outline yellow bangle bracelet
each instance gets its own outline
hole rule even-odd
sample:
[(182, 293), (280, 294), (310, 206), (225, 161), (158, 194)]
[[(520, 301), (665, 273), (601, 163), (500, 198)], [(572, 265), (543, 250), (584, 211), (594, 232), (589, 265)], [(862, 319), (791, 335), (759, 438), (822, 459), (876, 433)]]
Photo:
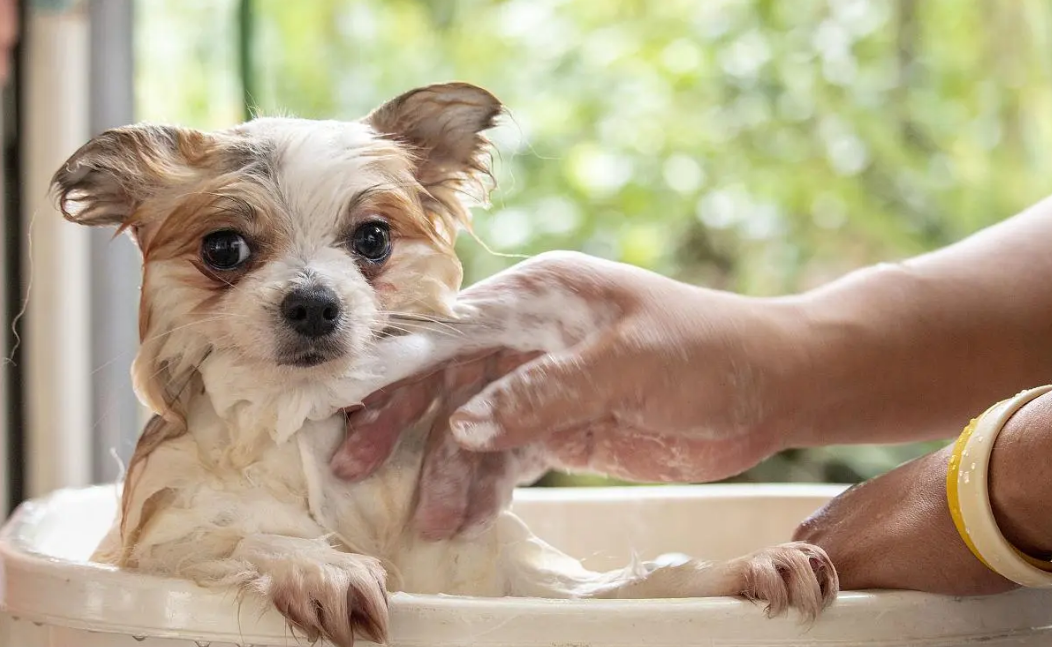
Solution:
[(989, 496), (989, 464), (992, 450), (998, 435), (1010, 417), (1028, 403), (1052, 391), (1052, 384), (1020, 392), (1014, 397), (997, 403), (967, 425), (956, 442), (948, 465), (946, 485), (947, 503), (955, 526), (964, 543), (980, 562), (1003, 577), (1026, 587), (1052, 587), (1052, 563), (1040, 560), (1024, 553), (1011, 544), (1001, 533), (994, 516)]
[[(964, 449), (974, 430), (979, 418), (971, 420), (957, 439), (949, 461), (946, 482), (946, 491), (950, 514), (958, 533), (965, 544), (976, 558), (990, 569), (996, 571), (986, 561), (972, 542), (965, 528), (960, 509), (957, 486), (960, 466)], [(988, 413), (989, 409), (980, 416), (980, 418)]]

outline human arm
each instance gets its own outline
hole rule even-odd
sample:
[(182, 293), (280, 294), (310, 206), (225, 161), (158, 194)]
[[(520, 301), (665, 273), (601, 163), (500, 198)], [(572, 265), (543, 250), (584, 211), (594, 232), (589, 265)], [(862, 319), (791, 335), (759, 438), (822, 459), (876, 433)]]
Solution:
[[(946, 479), (952, 444), (844, 492), (799, 526), (793, 539), (813, 543), (825, 549), (836, 566), (843, 590), (876, 589), (906, 589), (953, 595), (994, 594), (1018, 587), (985, 566), (970, 552), (955, 528), (947, 506)], [(1006, 539), (1027, 554), (1043, 559), (1052, 558), (1052, 499), (1045, 485), (1052, 477), (1052, 394), (1046, 394), (1024, 406), (1008, 420), (996, 441), (990, 459), (989, 495), (995, 518)]]
[[(1047, 379), (1052, 372), (1052, 293), (1045, 280), (1052, 268), (1047, 242), (1052, 239), (1052, 199), (1046, 199), (1020, 214), (944, 249), (897, 264), (885, 264), (862, 270), (794, 299), (805, 322), (810, 366), (800, 374), (808, 376), (781, 392), (781, 409), (787, 412), (785, 424), (793, 446), (818, 446), (840, 443), (898, 442), (947, 437), (955, 432), (962, 411), (973, 411), (994, 400)], [(789, 402), (801, 402), (795, 416)]]

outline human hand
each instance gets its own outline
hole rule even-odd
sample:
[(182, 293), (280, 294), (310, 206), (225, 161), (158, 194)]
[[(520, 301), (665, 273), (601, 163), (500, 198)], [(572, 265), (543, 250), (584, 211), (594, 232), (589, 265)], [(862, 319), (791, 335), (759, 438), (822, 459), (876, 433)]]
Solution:
[[(951, 595), (993, 594), (1016, 588), (1015, 584), (993, 572), (976, 559), (961, 539), (950, 516), (946, 496), (946, 478), (953, 444), (845, 491), (800, 525), (792, 539), (814, 544), (826, 550), (839, 573), (842, 590), (877, 589), (904, 589)], [(1001, 531), (1011, 543), (1030, 555), (1047, 557), (1052, 551), (1052, 500), (1039, 485), (1052, 476), (1048, 458), (1052, 449), (1052, 397), (1045, 395), (1024, 406), (1009, 420), (1001, 432), (991, 455), (989, 488), (991, 504)]]
[(538, 355), (505, 350), (494, 350), (475, 353), (435, 368), (431, 372), (396, 383), (366, 398), (360, 408), (350, 413), (348, 423), (351, 434), (332, 463), (338, 475), (351, 480), (365, 478), (377, 470), (392, 452), (401, 432), (419, 420), (438, 399), (439, 409), (430, 432), (418, 490), (414, 524), (426, 538), (441, 539), (456, 535), (469, 536), (487, 526), (494, 516), (510, 502), (514, 487), (535, 481), (549, 469), (549, 463), (541, 446), (529, 445), (505, 452), (476, 452), (464, 450), (454, 439), (449, 426), (451, 413), (493, 381)]
[[(436, 397), (442, 401), (420, 482), (416, 523), (425, 536), (443, 539), (486, 524), (510, 498), (512, 488), (551, 467), (596, 472), (636, 481), (684, 482), (718, 480), (741, 472), (783, 447), (779, 412), (768, 397), (774, 383), (793, 372), (798, 364), (791, 307), (693, 287), (636, 268), (577, 254), (560, 253), (539, 256), (464, 291), (460, 299), (486, 324), (488, 341), (472, 341), (473, 350), (365, 398), (364, 407), (349, 416), (350, 437), (333, 459), (334, 470), (351, 481), (371, 475), (389, 455), (400, 432), (422, 416)], [(478, 327), (464, 330), (464, 335), (479, 335)]]

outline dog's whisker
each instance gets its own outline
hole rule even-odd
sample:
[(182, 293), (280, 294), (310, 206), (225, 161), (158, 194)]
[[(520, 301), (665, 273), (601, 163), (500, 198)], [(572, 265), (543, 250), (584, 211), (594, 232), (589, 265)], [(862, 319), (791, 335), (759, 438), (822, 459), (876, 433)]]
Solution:
[(440, 326), (459, 333), (458, 326), (466, 326), (463, 323), (453, 319), (411, 313), (397, 312), (389, 312), (381, 311), (376, 314), (385, 315), (393, 319), (403, 322), (415, 322), (423, 324), (432, 324), (436, 326)]
[(388, 315), (390, 319), (402, 322), (411, 323), (416, 323), (422, 325), (432, 326), (444, 328), (453, 331), (461, 332), (455, 323), (449, 322), (443, 320), (429, 319), (421, 317), (409, 317), (397, 315)]
[(436, 315), (428, 315), (419, 313), (396, 311), (390, 311), (380, 310), (376, 313), (402, 319), (420, 321), (432, 323), (438, 323), (450, 325), (454, 325), (461, 322), (453, 318), (440, 317)]
[[(193, 321), (156, 334), (146, 338), (141, 341), (139, 345), (143, 345), (155, 342), (165, 337), (194, 326), (210, 323), (225, 318), (220, 316), (215, 316)], [(95, 375), (112, 365), (130, 355), (134, 355), (138, 350), (131, 350), (126, 352), (120, 353), (96, 367), (92, 370), (91, 375)], [(233, 315), (233, 313), (219, 313), (225, 315), (240, 316), (244, 315)], [(223, 339), (229, 337), (230, 335), (223, 335)]]
[(395, 332), (406, 334), (411, 334), (413, 331), (390, 324), (377, 333), (381, 339), (394, 336), (398, 336), (393, 334)]
[(446, 330), (438, 329), (406, 322), (400, 322), (400, 324), (395, 324), (387, 322), (384, 327), (380, 332), (382, 336), (386, 330), (397, 330), (411, 336), (413, 332), (425, 331), (437, 333), (437, 335), (444, 335), (451, 338), (457, 337), (461, 335), (460, 331), (455, 331), (451, 332)]
[(407, 334), (411, 334), (415, 332), (426, 332), (451, 338), (457, 338), (465, 336), (462, 331), (452, 330), (446, 330), (411, 321), (397, 321), (397, 323), (389, 321), (383, 322), (377, 322), (377, 324), (381, 325), (385, 328), (395, 328)]
[(192, 327), (216, 322), (228, 318), (225, 313), (219, 313), (220, 316), (209, 316), (194, 320), (184, 324), (179, 325), (158, 333), (150, 337), (144, 339), (139, 343), (144, 344), (150, 343), (169, 335)]
[[(413, 325), (424, 328), (433, 328), (445, 330), (450, 332), (461, 333), (465, 331), (453, 326), (440, 321), (434, 321), (418, 318), (410, 318), (394, 316), (386, 316), (387, 320), (397, 322), (401, 324)], [(381, 321), (384, 315), (379, 315), (371, 320), (375, 321)]]

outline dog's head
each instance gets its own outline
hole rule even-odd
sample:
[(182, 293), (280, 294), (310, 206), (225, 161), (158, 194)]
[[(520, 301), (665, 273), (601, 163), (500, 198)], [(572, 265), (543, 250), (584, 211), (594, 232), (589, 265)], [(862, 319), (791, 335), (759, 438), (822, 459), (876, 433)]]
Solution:
[(133, 370), (139, 395), (154, 411), (167, 412), (195, 367), (206, 356), (222, 355), (272, 382), (325, 379), (347, 371), (380, 333), (399, 324), (401, 315), (446, 315), (463, 275), (453, 248), (457, 230), (469, 221), (467, 198), (484, 199), (489, 172), (487, 142), (480, 133), (493, 126), (503, 107), (489, 92), (465, 83), (429, 86), (403, 94), (355, 123), (264, 117), (224, 131), (208, 133), (170, 126), (136, 125), (107, 131), (78, 150), (54, 176), (53, 189), (64, 217), (83, 225), (114, 226), (129, 233), (141, 249), (144, 265), (140, 312), (141, 349)]

